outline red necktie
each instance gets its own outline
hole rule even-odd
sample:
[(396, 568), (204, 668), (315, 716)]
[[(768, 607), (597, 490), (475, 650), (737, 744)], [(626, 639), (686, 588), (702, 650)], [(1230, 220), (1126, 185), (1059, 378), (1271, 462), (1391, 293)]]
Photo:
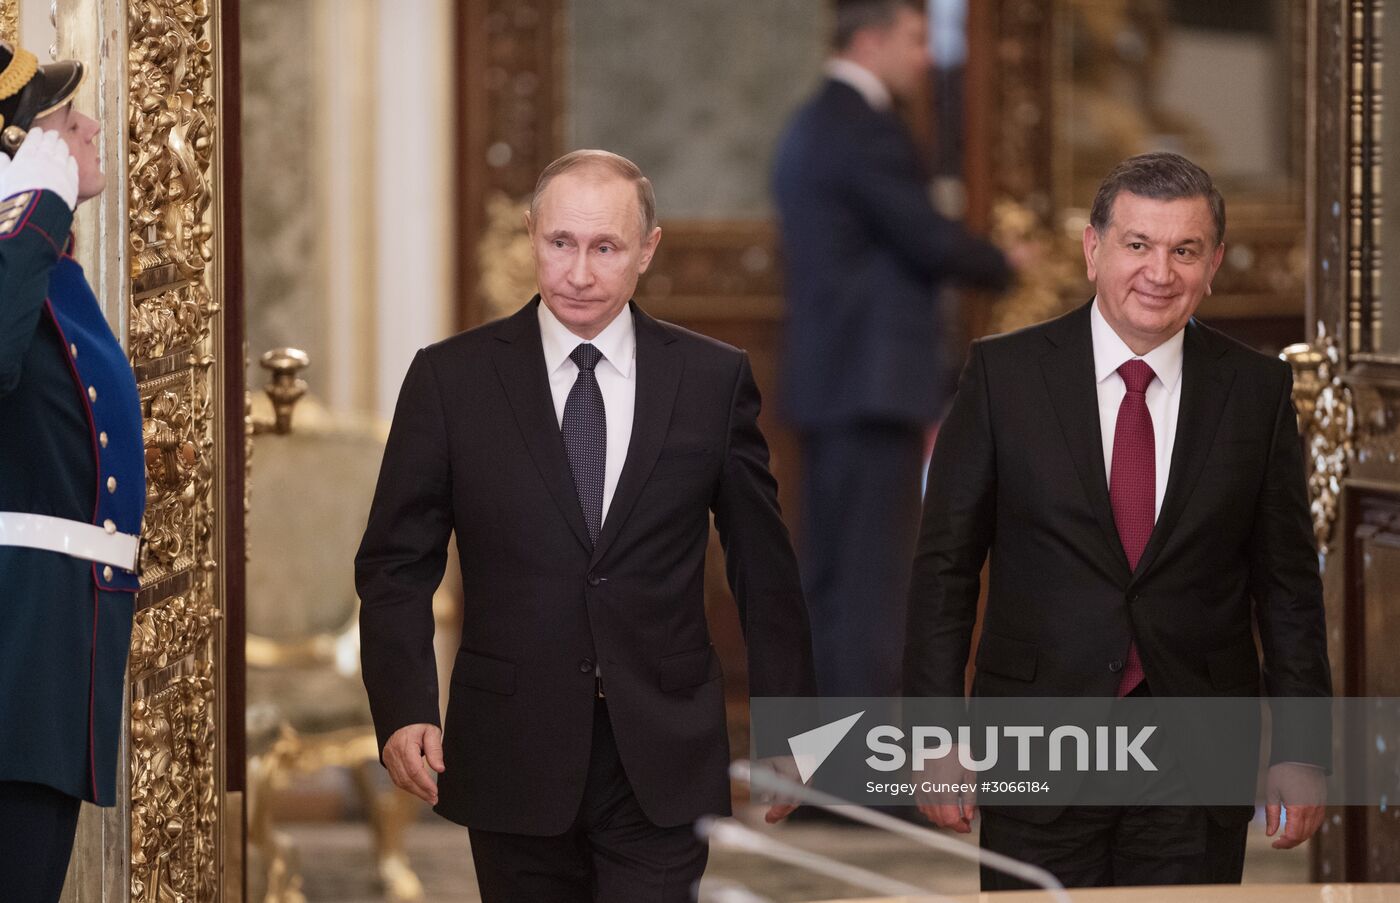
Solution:
[[(1127, 388), (1120, 405), (1115, 428), (1110, 479), (1110, 500), (1119, 537), (1131, 570), (1135, 571), (1155, 523), (1155, 442), (1153, 425), (1144, 393), (1156, 374), (1143, 360), (1134, 359), (1124, 363), (1117, 370)], [(1145, 679), (1137, 647), (1134, 641), (1130, 647), (1118, 690), (1120, 698), (1133, 691)]]

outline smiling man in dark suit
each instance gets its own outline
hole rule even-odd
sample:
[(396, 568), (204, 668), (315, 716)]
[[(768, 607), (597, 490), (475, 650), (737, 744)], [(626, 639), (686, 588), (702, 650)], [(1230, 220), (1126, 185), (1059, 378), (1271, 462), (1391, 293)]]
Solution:
[[(651, 185), (632, 162), (604, 151), (577, 151), (551, 164), (541, 175), (527, 220), (540, 294), (517, 313), (419, 351), (404, 381), (367, 529), (356, 561), (365, 677), (386, 767), (398, 785), (434, 803), (441, 815), (467, 826), (484, 901), (684, 901), (704, 869), (706, 850), (691, 831), (699, 815), (729, 812), (728, 747), (720, 668), (705, 625), (703, 579), (711, 512), (721, 538), (749, 649), (749, 680), (753, 695), (798, 696), (813, 692), (809, 633), (797, 570), (757, 421), (760, 398), (744, 352), (648, 316), (630, 299), (660, 240)], [(444, 729), (439, 731), (431, 606), (453, 530), (460, 554), (466, 610)]]
[[(1083, 239), (1087, 273), (1098, 289), (1094, 301), (1052, 322), (976, 342), (934, 454), (911, 590), (905, 673), (909, 696), (961, 697), (984, 562), (990, 553), (990, 575), (972, 695), (983, 697), (1250, 697), (1262, 692), (1255, 629), (1263, 656), (1262, 690), (1275, 699), (1331, 695), (1323, 611), (1288, 364), (1245, 347), (1192, 319), (1224, 257), (1225, 204), (1205, 171), (1176, 154), (1130, 157), (1109, 174), (1098, 191)], [(1239, 882), (1250, 806), (1228, 807), (1049, 807), (983, 811), (981, 844), (1047, 868), (1069, 886)], [(1322, 822), (1323, 771), (1330, 758), (1330, 732), (1275, 717), (1269, 774), (1268, 834), (1277, 832), (1281, 805), (1288, 809), (1286, 830), (1273, 846), (1289, 848), (1307, 840)], [(922, 808), (935, 823), (966, 833), (977, 808), (971, 794), (960, 800), (931, 800)], [(984, 889), (1020, 886), (983, 871)]]

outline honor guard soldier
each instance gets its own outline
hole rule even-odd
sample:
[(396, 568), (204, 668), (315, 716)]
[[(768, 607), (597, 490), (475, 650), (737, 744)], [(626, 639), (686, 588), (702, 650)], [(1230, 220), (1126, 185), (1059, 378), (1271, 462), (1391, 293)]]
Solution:
[(41, 65), (30, 51), (0, 43), (0, 363), (0, 839), (0, 897), (36, 903), (58, 900), (73, 845), (80, 801), (113, 806), (124, 682), (136, 591), (138, 540), (146, 496), (140, 401), (132, 369), (72, 251), (71, 223), (76, 205), (101, 193), (105, 184), (95, 140), (100, 125), (71, 106), (85, 69), (77, 60)]

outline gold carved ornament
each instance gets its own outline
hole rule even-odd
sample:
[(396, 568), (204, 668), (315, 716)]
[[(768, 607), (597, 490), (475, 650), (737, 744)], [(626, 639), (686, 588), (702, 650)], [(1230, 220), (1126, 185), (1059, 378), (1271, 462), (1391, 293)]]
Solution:
[(1319, 322), (1315, 342), (1290, 345), (1280, 354), (1294, 369), (1293, 399), (1307, 454), (1307, 480), (1315, 540), (1320, 553), (1327, 553), (1338, 514), (1343, 485), (1354, 453), (1355, 415), (1351, 390), (1341, 379), (1341, 354), (1339, 341), (1327, 332), (1324, 324)]
[(0, 41), (4, 41), (14, 45), (18, 43), (19, 37), (19, 0), (0, 0)]
[(487, 200), (487, 224), (479, 241), (477, 250), (480, 276), (480, 289), (485, 320), (497, 319), (513, 312), (536, 293), (535, 273), (530, 239), (524, 227), (524, 217), (528, 207), (528, 202), (513, 200), (503, 192), (496, 192)]
[(993, 206), (990, 234), (992, 241), (1002, 248), (1033, 247), (1036, 259), (1033, 264), (1022, 268), (1017, 275), (1017, 282), (1010, 292), (998, 299), (993, 306), (989, 332), (995, 334), (1009, 332), (1053, 318), (1082, 302), (1085, 282), (1081, 245), (1070, 237), (1047, 228), (1028, 206), (1004, 197)]
[(210, 27), (218, 5), (207, 0), (128, 0), (126, 5), (128, 105), (128, 237), (131, 265), (129, 350), (138, 378), (143, 407), (148, 495), (141, 566), (142, 587), (134, 626), (130, 671), (130, 899), (136, 903), (184, 903), (218, 899), (222, 805), (220, 710), (222, 616), (217, 584), (218, 550), (215, 487), (219, 481), (216, 329), (220, 308), (210, 263), (214, 261), (215, 51)]
[[(208, 866), (216, 861), (217, 784), (209, 779), (215, 767), (216, 718), (214, 704), (214, 671), (212, 663), (202, 661), (194, 674), (176, 679), (152, 696), (133, 702), (131, 716), (132, 767), (131, 876), (131, 900), (160, 903), (218, 899), (217, 870)], [(137, 798), (146, 804), (137, 808)]]

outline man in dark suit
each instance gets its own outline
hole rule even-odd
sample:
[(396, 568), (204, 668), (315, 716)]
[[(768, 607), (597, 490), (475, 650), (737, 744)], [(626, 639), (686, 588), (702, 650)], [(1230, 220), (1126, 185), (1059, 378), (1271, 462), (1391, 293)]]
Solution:
[[(709, 640), (704, 609), (704, 560), (713, 512), (748, 641), (750, 688), (755, 695), (812, 695), (810, 639), (798, 574), (758, 424), (759, 396), (744, 352), (650, 317), (629, 300), (660, 239), (651, 184), (629, 160), (601, 151), (576, 151), (543, 172), (527, 220), (541, 294), (515, 314), (419, 351), (405, 379), (357, 566), (364, 672), (385, 764), (396, 784), (436, 804), (437, 813), (469, 827), (480, 890), (485, 901), (683, 901), (703, 870), (707, 852), (691, 831), (699, 815), (729, 812), (728, 747), (720, 666)], [(444, 729), (439, 731), (431, 604), (454, 530), (461, 562), (466, 611)], [(768, 817), (781, 818), (790, 807), (773, 806)]]
[[(984, 697), (1244, 697), (1261, 695), (1260, 664), (1252, 632), (1256, 629), (1263, 654), (1262, 688), (1272, 698), (1330, 696), (1323, 610), (1288, 365), (1236, 343), (1192, 318), (1223, 259), (1224, 203), (1205, 171), (1175, 154), (1147, 154), (1122, 162), (1100, 186), (1084, 236), (1085, 259), (1097, 298), (1068, 315), (1019, 332), (976, 342), (935, 449), (910, 597), (906, 694), (961, 698), (984, 561), (992, 562), (972, 695)], [(1070, 886), (1239, 882), (1250, 806), (1229, 807), (1048, 807), (982, 811), (982, 846), (1042, 865)], [(1274, 847), (1293, 847), (1309, 838), (1322, 821), (1323, 769), (1329, 764), (1330, 735), (1275, 718), (1268, 782), (1268, 834), (1277, 832), (1281, 804), (1288, 807), (1287, 828)], [(971, 794), (960, 800), (931, 800), (921, 808), (936, 823), (966, 833), (978, 808)], [(983, 871), (985, 889), (1022, 886)]]
[(836, 4), (835, 52), (820, 90), (792, 118), (776, 152), (773, 186), (779, 217), (788, 301), (781, 389), (784, 414), (800, 433), (802, 468), (800, 549), (804, 587), (811, 615), (818, 687), (825, 696), (897, 696), (909, 571), (917, 533), (926, 431), (940, 414), (942, 377), (939, 288), (948, 279), (999, 290), (1012, 275), (1001, 252), (935, 211), (913, 141), (892, 106), (893, 97), (912, 94), (928, 72), (923, 4), (901, 0), (858, 0)]

